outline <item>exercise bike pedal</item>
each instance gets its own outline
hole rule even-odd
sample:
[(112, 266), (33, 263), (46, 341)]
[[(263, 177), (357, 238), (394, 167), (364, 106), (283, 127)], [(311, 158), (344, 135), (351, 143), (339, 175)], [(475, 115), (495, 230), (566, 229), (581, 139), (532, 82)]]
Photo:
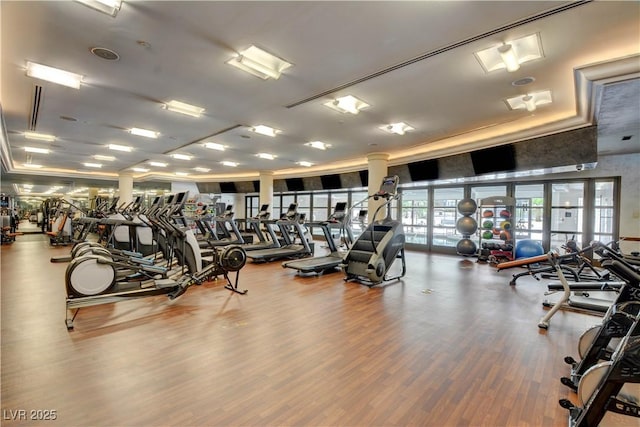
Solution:
[(572, 390), (572, 391), (577, 392), (578, 388), (577, 386), (570, 378), (566, 377), (562, 377), (560, 380), (562, 384), (566, 386)]
[(565, 409), (570, 410), (574, 410), (572, 409), (577, 408), (570, 400), (566, 399), (560, 399), (559, 402), (560, 406)]
[(574, 366), (577, 365), (577, 361), (572, 357), (570, 356), (568, 356), (564, 358), (564, 362), (567, 364)]

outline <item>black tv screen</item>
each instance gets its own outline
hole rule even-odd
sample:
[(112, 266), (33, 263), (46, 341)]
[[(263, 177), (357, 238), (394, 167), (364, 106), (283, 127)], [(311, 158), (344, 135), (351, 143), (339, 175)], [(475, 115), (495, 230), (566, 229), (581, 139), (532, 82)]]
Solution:
[(236, 193), (236, 187), (234, 182), (221, 182), (220, 184), (220, 188), (222, 193)]
[(342, 188), (341, 179), (340, 180), (340, 175), (336, 174), (332, 174), (334, 175), (324, 175), (319, 178), (321, 178), (322, 188), (325, 189), (338, 189)]
[(496, 172), (501, 172), (512, 171), (516, 169), (515, 152), (513, 145), (508, 144), (505, 145), (474, 151), (470, 153), (475, 174), (478, 175)]
[(368, 171), (366, 170), (361, 170), (363, 171), (359, 171), (360, 179), (361, 179), (361, 183), (363, 187), (367, 187), (368, 185)]
[(439, 178), (438, 160), (432, 159), (430, 160), (426, 160), (414, 162), (408, 164), (409, 173), (412, 181), (414, 182), (431, 180), (435, 180)]
[(287, 186), (287, 190), (290, 191), (304, 191), (304, 183), (302, 178), (289, 178), (285, 179)]

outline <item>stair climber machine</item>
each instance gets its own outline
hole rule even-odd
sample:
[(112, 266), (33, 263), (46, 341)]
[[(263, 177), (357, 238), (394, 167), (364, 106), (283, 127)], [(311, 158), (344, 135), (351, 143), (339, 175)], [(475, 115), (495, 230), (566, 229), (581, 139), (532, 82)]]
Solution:
[[(405, 275), (406, 267), (404, 247), (405, 243), (405, 236), (402, 223), (391, 218), (391, 204), (394, 200), (398, 200), (400, 196), (397, 191), (399, 176), (388, 176), (383, 179), (379, 192), (369, 196), (366, 200), (373, 198), (374, 200), (385, 199), (384, 203), (377, 208), (373, 215), (374, 219), (382, 208), (386, 208), (386, 217), (381, 220), (374, 220), (361, 234), (347, 253), (341, 266), (346, 275), (345, 281), (355, 280), (367, 286), (374, 286), (384, 282), (399, 279)], [(397, 258), (401, 259), (402, 269), (399, 275), (392, 277), (388, 277), (388, 272)]]
[[(223, 277), (226, 289), (244, 295), (247, 291), (238, 288), (239, 271), (243, 268), (246, 262), (246, 253), (240, 246), (233, 245), (208, 251), (211, 255), (201, 250), (192, 230), (179, 223), (181, 204), (177, 203), (162, 210), (162, 214), (149, 218), (152, 222), (161, 226), (167, 241), (173, 248), (169, 251), (181, 268), (174, 268), (174, 262), (169, 260), (165, 266), (150, 264), (137, 259), (127, 259), (102, 248), (102, 251), (90, 251), (83, 255), (74, 257), (67, 267), (65, 275), (66, 293), (66, 324), (68, 330), (72, 330), (79, 308), (165, 294), (171, 301), (185, 293), (190, 286)], [(233, 283), (229, 275), (232, 272), (236, 274)], [(186, 200), (186, 194), (179, 194), (181, 200)], [(126, 271), (126, 277), (121, 273)]]

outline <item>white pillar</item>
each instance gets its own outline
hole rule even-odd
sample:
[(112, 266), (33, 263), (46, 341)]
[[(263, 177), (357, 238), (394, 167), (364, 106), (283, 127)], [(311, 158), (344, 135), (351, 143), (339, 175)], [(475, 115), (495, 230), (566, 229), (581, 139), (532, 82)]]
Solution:
[(260, 205), (267, 204), (269, 205), (269, 211), (273, 213), (273, 172), (269, 171), (260, 171), (260, 193), (259, 195)]
[[(389, 154), (385, 153), (371, 153), (367, 155), (368, 165), (368, 194), (371, 195), (378, 191), (384, 177), (386, 177), (388, 172), (388, 166)], [(384, 200), (374, 200), (372, 197), (368, 202), (368, 213), (369, 224), (375, 220), (383, 219), (385, 217), (386, 213), (383, 208), (374, 219), (373, 217), (375, 212), (378, 207), (384, 203)]]
[(119, 198), (118, 205), (122, 205), (123, 203), (128, 204), (133, 201), (133, 174), (129, 172), (121, 172), (119, 175)]
[(98, 189), (99, 188), (89, 188), (88, 191), (88, 201), (89, 209), (93, 210), (96, 209), (97, 205), (96, 201), (99, 194)]
[(234, 214), (235, 218), (244, 218), (246, 217), (245, 212), (246, 208), (245, 195), (244, 193), (235, 193), (234, 196)]

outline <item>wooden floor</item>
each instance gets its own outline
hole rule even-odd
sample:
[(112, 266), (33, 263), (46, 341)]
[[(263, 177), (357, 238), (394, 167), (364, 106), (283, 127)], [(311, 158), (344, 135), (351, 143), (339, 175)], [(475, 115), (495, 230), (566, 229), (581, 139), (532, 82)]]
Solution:
[[(234, 295), (215, 282), (192, 288), (173, 303), (163, 296), (81, 309), (72, 332), (65, 328), (64, 264), (50, 264), (50, 256), (67, 254), (69, 247), (51, 248), (42, 235), (26, 235), (1, 249), (2, 369), (2, 425), (119, 426), (412, 426), (566, 426), (568, 416), (556, 401), (571, 395), (558, 379), (569, 372), (562, 357), (575, 356), (578, 336), (599, 318), (577, 313), (559, 312), (546, 333), (536, 327), (544, 311), (541, 306), (543, 286), (537, 281), (520, 279), (516, 288), (508, 285), (512, 270), (498, 273), (491, 266), (449, 256), (408, 252), (408, 273), (402, 281), (375, 288), (344, 282), (341, 273), (303, 278), (278, 263), (248, 265), (241, 271), (240, 286), (249, 289), (247, 296)], [(31, 411), (56, 411), (54, 421), (30, 420), (48, 413)]]

